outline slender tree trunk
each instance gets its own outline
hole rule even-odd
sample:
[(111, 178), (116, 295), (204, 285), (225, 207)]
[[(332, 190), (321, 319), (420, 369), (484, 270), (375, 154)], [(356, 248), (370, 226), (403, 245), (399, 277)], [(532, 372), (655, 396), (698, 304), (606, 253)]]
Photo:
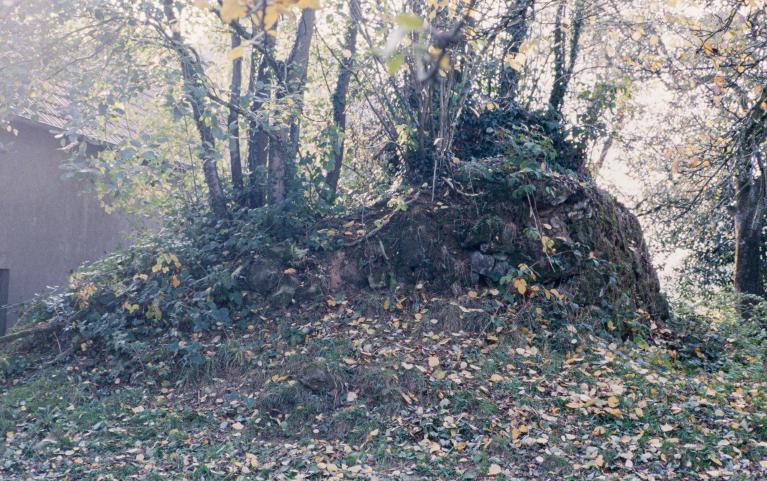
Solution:
[(226, 199), (217, 170), (216, 161), (218, 155), (215, 145), (215, 139), (211, 129), (204, 118), (205, 110), (205, 95), (199, 92), (206, 90), (202, 88), (204, 75), (201, 67), (193, 53), (183, 42), (174, 9), (172, 0), (165, 0), (163, 5), (166, 18), (171, 27), (173, 48), (179, 57), (186, 99), (192, 107), (193, 118), (200, 138), (200, 156), (202, 160), (204, 177), (209, 191), (209, 201), (211, 209), (215, 216), (219, 218), (225, 218), (228, 214)]
[(304, 90), (306, 81), (311, 42), (315, 26), (316, 12), (312, 9), (303, 9), (295, 40), (290, 55), (285, 63), (284, 71), (280, 73), (283, 81), (277, 92), (277, 101), (289, 98), (293, 105), (276, 123), (278, 125), (269, 141), (269, 204), (275, 204), (284, 200), (289, 190), (293, 188), (295, 177), (295, 161), (300, 133), (300, 125)]
[[(759, 97), (748, 113), (743, 123), (745, 127), (736, 138), (735, 162), (740, 160), (737, 169), (735, 227), (736, 247), (734, 285), (737, 293), (762, 297), (764, 293), (762, 281), (762, 234), (767, 206), (767, 169), (764, 164), (762, 149), (767, 133), (767, 111), (762, 107), (767, 100), (767, 89), (763, 89)], [(745, 296), (740, 298), (738, 306), (741, 314), (744, 318), (750, 317), (755, 298)]]
[(343, 57), (340, 63), (337, 84), (332, 98), (334, 130), (332, 134), (334, 136), (331, 155), (331, 165), (326, 177), (326, 182), (330, 200), (335, 198), (344, 156), (344, 150), (346, 126), (346, 110), (348, 90), (352, 74), (353, 65), (356, 52), (356, 45), (358, 32), (359, 8), (358, 0), (350, 0), (349, 5), (351, 17), (345, 37)]
[[(510, 14), (512, 18), (508, 31), (511, 37), (504, 53), (504, 57), (518, 55), (521, 47), (528, 34), (530, 11), (534, 5), (534, 0), (517, 0), (511, 10)], [(503, 106), (509, 106), (515, 99), (518, 87), (520, 77), (518, 72), (513, 68), (503, 64), (499, 83), (498, 96)]]
[[(576, 0), (570, 24), (570, 28), (566, 29), (564, 22), (564, 16), (566, 8), (566, 0), (561, 0), (556, 15), (554, 33), (554, 82), (549, 99), (549, 109), (550, 115), (561, 118), (564, 101), (574, 69), (580, 47), (580, 38), (585, 18), (584, 11), (584, 0)], [(569, 30), (570, 37), (568, 43), (566, 39), (566, 30)]]
[(268, 196), (269, 204), (273, 205), (284, 200), (286, 196), (286, 188), (288, 172), (287, 164), (288, 160), (290, 139), (290, 127), (287, 125), (282, 125), (273, 132), (273, 136), (269, 143), (268, 186)]
[(739, 176), (736, 197), (735, 228), (736, 245), (735, 260), (734, 287), (737, 293), (744, 296), (739, 300), (739, 308), (741, 315), (745, 318), (750, 317), (755, 298), (750, 296), (763, 296), (764, 292), (762, 281), (762, 231), (764, 227), (764, 196), (762, 179), (754, 179), (749, 168), (745, 167)]
[[(248, 166), (250, 174), (249, 179), (249, 188), (250, 192), (249, 199), (251, 207), (262, 207), (266, 202), (267, 168), (269, 141), (269, 135), (264, 126), (251, 119), (248, 124)], [(264, 49), (267, 53), (259, 60), (255, 50), (251, 59), (251, 66), (248, 91), (251, 98), (250, 111), (254, 114), (262, 109), (265, 102), (269, 99), (273, 77), (265, 55), (271, 55), (275, 45), (275, 37), (271, 35), (266, 35)]]
[(598, 158), (593, 167), (593, 173), (595, 176), (600, 172), (603, 167), (604, 163), (611, 148), (614, 142), (614, 138), (612, 134), (610, 134), (603, 144), (600, 154)]
[(286, 84), (295, 102), (295, 108), (292, 112), (290, 126), (290, 145), (288, 153), (288, 159), (291, 166), (295, 162), (300, 138), (301, 120), (303, 109), (303, 103), (304, 91), (307, 78), (311, 44), (316, 21), (316, 12), (312, 9), (305, 9), (302, 14), (292, 52), (287, 66), (288, 72), (288, 78)]
[[(240, 150), (239, 114), (232, 108), (230, 107), (228, 117), (229, 153), (234, 196), (238, 203), (244, 203), (244, 186)], [(242, 78), (242, 56), (233, 59), (232, 71), (230, 87), (230, 103), (239, 107), (240, 101), (240, 94)], [(232, 31), (231, 43), (232, 49), (240, 47), (241, 43), (241, 39), (239, 33)]]

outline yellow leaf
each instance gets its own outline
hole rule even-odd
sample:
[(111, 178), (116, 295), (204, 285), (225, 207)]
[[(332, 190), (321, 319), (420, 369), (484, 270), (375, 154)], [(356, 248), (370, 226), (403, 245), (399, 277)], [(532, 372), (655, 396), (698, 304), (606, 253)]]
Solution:
[(242, 430), (244, 429), (244, 425), (239, 422), (236, 422), (232, 424), (232, 428), (238, 431)]
[(274, 27), (280, 15), (285, 14), (292, 15), (292, 12), (285, 6), (278, 4), (272, 4), (267, 6), (265, 10), (259, 10), (253, 17), (256, 23), (264, 28), (264, 30), (268, 32), (274, 29)]
[(173, 275), (171, 279), (171, 284), (174, 288), (178, 288), (179, 287), (181, 283), (177, 276), (175, 275)]
[(273, 29), (279, 17), (279, 10), (272, 8), (267, 8), (264, 18), (264, 26), (265, 30), (269, 31)]
[(196, 7), (204, 10), (208, 8), (209, 6), (207, 0), (195, 0), (194, 4)]
[(489, 380), (491, 381), (489, 382), (495, 383), (500, 382), (504, 380), (503, 376), (500, 375), (496, 373), (491, 375)]
[(247, 10), (240, 0), (224, 0), (221, 9), (220, 13), (222, 20), (228, 23), (239, 18), (243, 16), (247, 13)]
[(620, 410), (615, 408), (605, 408), (605, 411), (610, 414), (616, 417), (620, 418), (622, 414)]
[(126, 300), (123, 305), (123, 308), (130, 314), (132, 314), (136, 312), (139, 308), (140, 307), (136, 304), (132, 304)]
[(501, 473), (502, 469), (501, 468), (498, 464), (491, 464), (488, 469), (487, 474), (489, 476), (496, 476)]
[(439, 366), (440, 365), (440, 361), (438, 357), (434, 356), (430, 356), (428, 359), (428, 364), (430, 368), (434, 368)]
[(305, 9), (308, 8), (317, 10), (321, 8), (321, 5), (320, 0), (299, 0), (296, 6), (301, 9)]
[(716, 75), (714, 78), (714, 84), (721, 88), (725, 86), (726, 82), (726, 81), (724, 77), (720, 75)]
[(675, 429), (674, 428), (672, 425), (668, 424), (665, 424), (661, 426), (661, 430), (664, 432), (669, 432)]
[(510, 68), (518, 72), (523, 70), (526, 60), (526, 55), (523, 53), (518, 53), (512, 57), (507, 58), (506, 62)]
[(440, 60), (439, 66), (441, 71), (446, 73), (450, 71), (452, 67), (451, 62), (448, 56), (444, 55)]
[(516, 288), (520, 295), (524, 295), (527, 290), (527, 284), (525, 279), (521, 278), (515, 278), (512, 282), (513, 286)]
[(234, 48), (228, 52), (227, 57), (231, 60), (235, 60), (244, 56), (245, 52), (245, 51), (244, 47), (240, 46)]
[(259, 464), (257, 457), (257, 456), (251, 453), (245, 453), (245, 458), (248, 465), (253, 468), (258, 468)]
[(352, 391), (349, 391), (347, 394), (347, 402), (354, 402), (358, 397), (357, 393)]
[(437, 370), (433, 373), (433, 377), (438, 380), (443, 380), (446, 376), (446, 375), (445, 371), (441, 370)]
[(607, 401), (609, 407), (613, 408), (617, 407), (620, 403), (618, 399), (614, 396), (610, 396)]

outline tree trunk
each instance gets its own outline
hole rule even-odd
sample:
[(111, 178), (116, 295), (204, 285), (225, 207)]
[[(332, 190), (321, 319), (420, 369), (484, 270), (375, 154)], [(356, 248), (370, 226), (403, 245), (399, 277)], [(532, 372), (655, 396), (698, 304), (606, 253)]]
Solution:
[[(564, 24), (564, 19), (566, 0), (561, 0), (557, 10), (555, 22), (554, 35), (554, 82), (549, 100), (549, 114), (561, 119), (564, 101), (574, 69), (580, 47), (580, 38), (585, 18), (584, 11), (585, 5), (583, 0), (576, 0), (569, 29)], [(566, 34), (568, 30), (571, 38), (566, 43)]]
[(220, 219), (227, 217), (228, 213), (225, 195), (220, 180), (216, 165), (216, 160), (218, 156), (212, 131), (202, 118), (201, 109), (198, 101), (189, 100), (192, 104), (195, 123), (200, 136), (201, 144), (201, 156), (203, 163), (203, 171), (205, 180), (209, 190), (209, 200), (211, 209), (216, 217)]
[[(241, 204), (245, 202), (244, 195), (244, 186), (240, 150), (239, 114), (232, 108), (230, 107), (228, 117), (229, 153), (234, 196), (237, 202)], [(240, 56), (233, 60), (230, 88), (230, 102), (232, 105), (239, 106), (240, 100), (240, 93), (242, 77), (242, 57)], [(241, 39), (239, 33), (232, 31), (231, 43), (232, 49), (240, 47), (241, 43)]]
[[(521, 47), (528, 34), (529, 20), (529, 14), (535, 0), (517, 0), (511, 9), (510, 16), (512, 17), (511, 24), (508, 29), (510, 40), (504, 53), (504, 57), (518, 55)], [(512, 67), (502, 64), (499, 84), (498, 95), (501, 105), (508, 106), (514, 102), (518, 87), (520, 76), (518, 72)]]
[(743, 168), (747, 172), (741, 172), (736, 195), (735, 230), (736, 243), (734, 284), (736, 292), (741, 296), (738, 302), (741, 315), (745, 318), (749, 318), (756, 298), (751, 296), (763, 296), (764, 292), (762, 281), (762, 231), (764, 226), (763, 195), (762, 179), (754, 179), (751, 175), (750, 169)]
[[(269, 142), (269, 136), (264, 126), (251, 119), (248, 124), (248, 166), (250, 174), (249, 179), (249, 196), (250, 206), (254, 208), (263, 206), (266, 201), (267, 169)], [(251, 66), (248, 91), (251, 99), (250, 110), (254, 114), (262, 109), (265, 102), (269, 99), (273, 75), (268, 66), (266, 55), (271, 55), (275, 45), (275, 37), (271, 35), (266, 35), (265, 42), (265, 53), (258, 62), (255, 48), (251, 60)]]
[(350, 0), (349, 5), (351, 17), (345, 37), (343, 57), (340, 63), (338, 79), (332, 99), (334, 125), (331, 158), (331, 165), (326, 177), (326, 182), (330, 202), (335, 198), (344, 156), (344, 151), (346, 124), (346, 107), (348, 90), (351, 78), (354, 60), (356, 53), (356, 44), (358, 32), (359, 6), (358, 0)]
[(276, 123), (277, 127), (269, 143), (269, 165), (268, 169), (269, 199), (270, 204), (278, 203), (284, 200), (289, 190), (293, 188), (295, 177), (295, 161), (300, 133), (300, 124), (304, 89), (306, 81), (311, 42), (313, 34), (316, 16), (316, 12), (312, 9), (304, 9), (299, 22), (295, 40), (290, 55), (285, 63), (283, 72), (278, 73), (283, 81), (277, 93), (277, 101), (288, 98), (294, 104)]
[(316, 20), (316, 12), (312, 9), (304, 9), (298, 28), (295, 42), (287, 66), (287, 74), (286, 85), (295, 102), (295, 107), (292, 112), (290, 124), (290, 146), (288, 152), (288, 162), (291, 167), (295, 161), (300, 138), (301, 120), (303, 109), (303, 103), (304, 91), (307, 78), (311, 44)]
[(202, 67), (194, 56), (192, 51), (183, 43), (172, 0), (164, 0), (164, 12), (172, 31), (172, 47), (179, 57), (181, 65), (185, 96), (192, 108), (193, 118), (200, 137), (200, 156), (202, 160), (204, 177), (209, 191), (209, 202), (212, 211), (217, 218), (225, 218), (228, 214), (226, 199), (217, 170), (216, 164), (217, 154), (213, 132), (204, 119), (205, 107), (205, 97), (202, 93), (203, 75)]
[[(744, 128), (736, 138), (735, 161), (740, 161), (737, 170), (735, 226), (736, 247), (734, 285), (737, 293), (754, 296), (763, 296), (764, 292), (761, 275), (762, 261), (762, 232), (764, 228), (765, 212), (767, 205), (767, 170), (761, 149), (767, 135), (766, 129), (767, 113), (763, 107), (767, 99), (767, 89), (764, 89), (744, 120)], [(750, 317), (755, 298), (742, 295), (738, 305), (741, 315), (745, 318)]]
[(287, 165), (287, 161), (290, 139), (290, 127), (286, 125), (282, 125), (274, 131), (273, 136), (269, 143), (268, 186), (268, 200), (270, 205), (276, 204), (284, 200), (286, 196), (286, 187), (288, 171)]

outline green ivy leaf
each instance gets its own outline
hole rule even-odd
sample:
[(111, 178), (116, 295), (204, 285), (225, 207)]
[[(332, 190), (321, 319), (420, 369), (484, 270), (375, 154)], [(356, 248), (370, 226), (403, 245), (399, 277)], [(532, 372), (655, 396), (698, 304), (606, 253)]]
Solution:
[(405, 29), (410, 31), (414, 31), (421, 30), (423, 26), (424, 22), (422, 18), (412, 13), (401, 13), (395, 17), (394, 22), (397, 25)]
[(389, 58), (386, 62), (386, 66), (388, 71), (390, 75), (394, 76), (404, 64), (404, 57), (401, 53), (397, 53)]

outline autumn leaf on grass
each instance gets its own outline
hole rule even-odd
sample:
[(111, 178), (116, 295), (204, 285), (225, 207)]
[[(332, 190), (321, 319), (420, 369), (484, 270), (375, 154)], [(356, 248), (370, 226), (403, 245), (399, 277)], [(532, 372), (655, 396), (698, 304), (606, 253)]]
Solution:
[(520, 295), (524, 295), (526, 293), (527, 289), (527, 283), (525, 279), (521, 278), (515, 278), (512, 282), (512, 284), (517, 290)]
[(496, 383), (500, 382), (504, 380), (503, 376), (500, 375), (496, 373), (497, 374), (492, 374), (489, 379), (491, 383)]

